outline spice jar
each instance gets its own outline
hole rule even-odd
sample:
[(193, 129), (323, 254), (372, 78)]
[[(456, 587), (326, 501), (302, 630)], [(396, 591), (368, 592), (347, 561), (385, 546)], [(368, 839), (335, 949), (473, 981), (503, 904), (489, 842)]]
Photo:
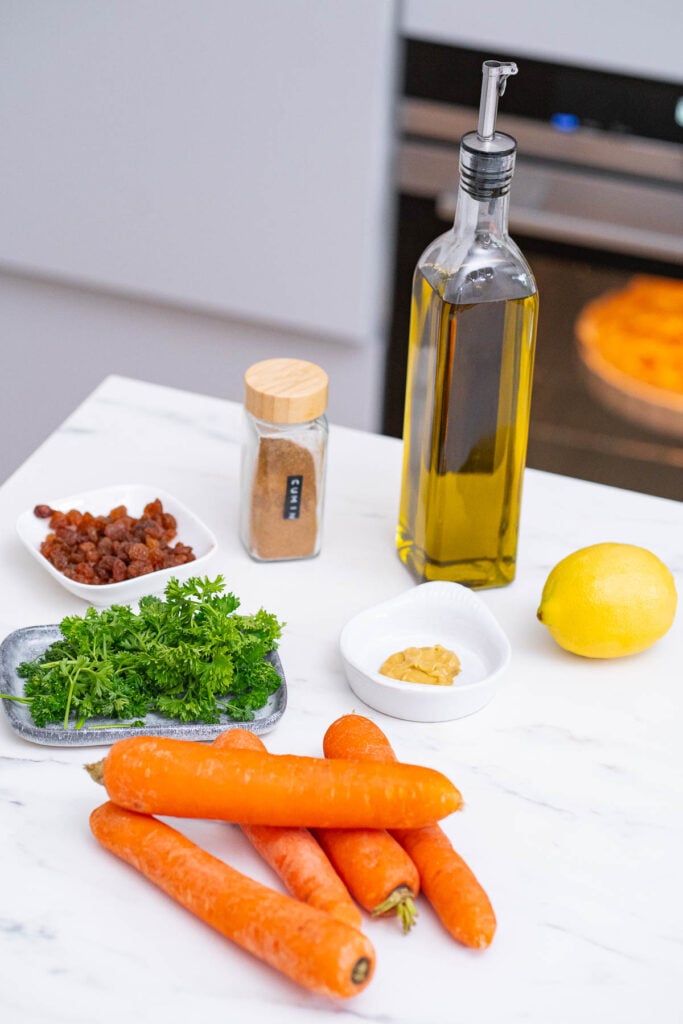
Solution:
[(276, 358), (255, 363), (245, 373), (244, 432), (242, 455), (241, 509), (240, 537), (249, 554), (259, 561), (309, 558), (318, 554), (320, 545), (326, 462), (328, 428), (325, 414), (328, 392), (328, 377), (324, 370), (312, 363), (296, 359)]

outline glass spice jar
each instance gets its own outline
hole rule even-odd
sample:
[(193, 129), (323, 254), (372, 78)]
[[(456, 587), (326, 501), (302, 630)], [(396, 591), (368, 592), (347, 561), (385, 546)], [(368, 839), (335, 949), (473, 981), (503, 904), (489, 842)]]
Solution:
[(325, 414), (328, 392), (328, 375), (314, 363), (296, 359), (276, 358), (255, 363), (245, 373), (244, 423), (241, 472), (241, 502), (240, 535), (245, 548), (254, 559), (265, 561), (309, 558), (319, 554), (325, 480), (328, 428)]

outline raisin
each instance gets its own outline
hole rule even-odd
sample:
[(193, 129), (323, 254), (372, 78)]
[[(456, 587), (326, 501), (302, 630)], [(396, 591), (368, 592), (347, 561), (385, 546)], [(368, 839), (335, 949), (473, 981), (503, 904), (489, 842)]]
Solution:
[(158, 498), (144, 506), (143, 514), (145, 517), (154, 518), (162, 515), (163, 513), (162, 502)]
[(68, 520), (66, 514), (62, 512), (55, 511), (52, 516), (49, 524), (52, 529), (56, 529), (64, 525), (68, 524)]
[(52, 556), (51, 561), (55, 568), (56, 568), (60, 571), (66, 570), (70, 564), (68, 555), (64, 551), (60, 549), (57, 553)]
[(144, 562), (139, 560), (135, 560), (130, 562), (127, 568), (127, 572), (128, 578), (135, 578), (149, 573), (152, 571), (152, 567), (149, 562)]
[(177, 566), (194, 559), (193, 549), (178, 540), (172, 548), (168, 543), (175, 538), (177, 529), (175, 517), (165, 511), (159, 498), (146, 505), (142, 517), (137, 519), (129, 515), (125, 505), (118, 506), (105, 516), (74, 510), (65, 513), (53, 511), (48, 505), (37, 505), (33, 511), (41, 518), (49, 519), (49, 526), (54, 532), (48, 534), (40, 545), (40, 551), (57, 569), (72, 579), (91, 584), (105, 584), (139, 576), (164, 568)]
[(78, 544), (78, 531), (75, 526), (66, 524), (68, 525), (61, 525), (56, 528), (55, 532), (59, 540), (71, 546)]
[(112, 522), (105, 526), (104, 532), (106, 536), (115, 541), (123, 541), (127, 536), (128, 531), (125, 523), (120, 519), (117, 521)]
[(111, 574), (113, 582), (119, 582), (127, 578), (127, 567), (125, 562), (119, 558), (115, 558), (112, 567)]
[(145, 539), (149, 538), (160, 539), (163, 533), (163, 529), (160, 523), (152, 519), (146, 519), (141, 522)]
[(93, 566), (86, 562), (82, 562), (66, 573), (71, 578), (79, 582), (89, 584), (94, 583), (96, 578)]
[(149, 559), (149, 552), (146, 546), (138, 542), (130, 545), (128, 553), (131, 562), (136, 561), (147, 562)]
[(81, 551), (82, 551), (86, 561), (92, 565), (98, 561), (99, 556), (96, 545), (90, 541), (86, 541), (79, 545)]

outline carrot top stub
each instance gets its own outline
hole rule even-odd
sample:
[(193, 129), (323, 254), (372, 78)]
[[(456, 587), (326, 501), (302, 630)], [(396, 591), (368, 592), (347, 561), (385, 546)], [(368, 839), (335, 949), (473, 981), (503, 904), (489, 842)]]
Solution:
[(123, 739), (114, 744), (102, 765), (104, 785), (111, 800), (120, 806), (143, 813), (192, 818), (210, 818), (241, 823), (329, 828), (335, 827), (412, 828), (436, 822), (461, 807), (462, 797), (454, 785), (441, 773), (425, 767), (399, 763), (382, 764), (291, 755), (279, 755), (246, 749), (219, 749), (194, 741), (142, 736)]

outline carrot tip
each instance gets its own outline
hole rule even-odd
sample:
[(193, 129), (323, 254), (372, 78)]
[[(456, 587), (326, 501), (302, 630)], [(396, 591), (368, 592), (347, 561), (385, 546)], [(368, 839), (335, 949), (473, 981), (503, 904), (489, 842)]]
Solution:
[(101, 785), (104, 785), (104, 760), (100, 760), (100, 761), (84, 765), (84, 768), (90, 776), (92, 780)]
[(414, 900), (414, 894), (408, 886), (403, 885), (397, 887), (388, 898), (376, 907), (372, 912), (372, 917), (381, 916), (394, 910), (401, 924), (403, 933), (407, 934), (415, 924), (418, 913)]

